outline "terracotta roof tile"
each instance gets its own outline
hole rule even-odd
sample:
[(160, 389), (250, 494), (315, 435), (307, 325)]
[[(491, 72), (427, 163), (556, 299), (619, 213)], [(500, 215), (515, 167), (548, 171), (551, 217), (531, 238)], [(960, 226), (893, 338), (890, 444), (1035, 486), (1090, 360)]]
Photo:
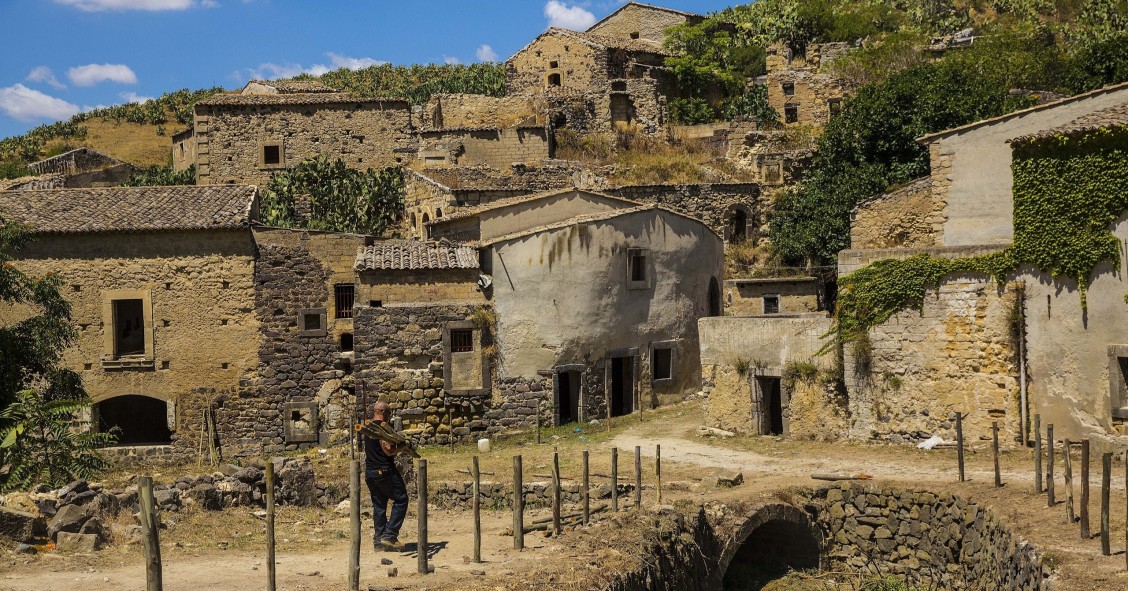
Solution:
[(320, 93), (311, 93), (245, 95), (241, 94), (219, 94), (200, 101), (195, 104), (205, 106), (280, 105), (346, 104), (355, 103), (367, 104), (378, 103), (393, 103), (409, 106), (409, 102), (403, 99), (389, 98), (376, 98), (360, 97), (347, 93)]
[(386, 270), (451, 269), (475, 269), (479, 267), (478, 253), (473, 247), (462, 244), (443, 242), (427, 242), (411, 240), (384, 240), (370, 246), (358, 248), (357, 255), (354, 267), (357, 271)]
[(28, 226), (33, 233), (82, 233), (225, 229), (249, 226), (257, 190), (254, 186), (217, 185), (207, 186), (131, 187), (5, 191), (0, 192), (0, 217)]
[(1060, 135), (1068, 135), (1085, 132), (1108, 127), (1119, 126), (1128, 126), (1128, 102), (1084, 115), (1066, 124), (1013, 139), (1012, 143), (1021, 142)]

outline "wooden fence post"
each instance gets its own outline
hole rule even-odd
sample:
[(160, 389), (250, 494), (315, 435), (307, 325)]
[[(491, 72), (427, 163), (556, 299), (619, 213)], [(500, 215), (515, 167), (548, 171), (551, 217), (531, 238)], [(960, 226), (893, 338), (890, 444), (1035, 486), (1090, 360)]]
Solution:
[(1063, 457), (1064, 479), (1066, 491), (1067, 519), (1070, 524), (1075, 523), (1076, 519), (1075, 513), (1073, 487), (1071, 451), (1072, 445), (1069, 439), (1065, 439), (1063, 443), (1064, 453)]
[(267, 591), (276, 591), (276, 556), (275, 533), (275, 475), (273, 462), (268, 460), (265, 464), (266, 504), (266, 535), (267, 557)]
[[(1126, 451), (1125, 456), (1125, 500), (1126, 516), (1128, 516), (1128, 451)], [(1125, 534), (1125, 565), (1127, 571), (1128, 569), (1128, 523), (1126, 523)], [(1126, 521), (1128, 521), (1128, 517), (1126, 517)]]
[(655, 465), (656, 479), (657, 501), (659, 505), (662, 503), (662, 489), (661, 466), (661, 448), (660, 444), (656, 444), (656, 458)]
[(542, 444), (541, 425), (541, 417), (540, 415), (541, 411), (540, 398), (538, 397), (537, 399), (535, 416), (536, 442), (538, 445)]
[(140, 508), (141, 533), (143, 542), (146, 567), (146, 591), (163, 591), (163, 578), (159, 539), (159, 523), (154, 496), (152, 477), (143, 476), (138, 479), (138, 496)]
[(418, 567), (419, 574), (425, 574), (429, 573), (428, 562), (429, 547), (428, 542), (428, 496), (427, 459), (419, 459), (417, 471), (417, 485), (418, 507), (417, 511), (418, 527), (417, 541)]
[(561, 491), (559, 467), (559, 453), (555, 451), (553, 455), (552, 476), (552, 484), (553, 488), (552, 495), (552, 508), (553, 530), (554, 535), (559, 535), (561, 532)]
[(641, 510), (642, 500), (642, 479), (641, 456), (641, 446), (635, 446), (635, 490), (634, 494), (636, 510)]
[(1035, 436), (1034, 449), (1035, 471), (1035, 493), (1040, 495), (1043, 490), (1042, 463), (1042, 441), (1040, 428), (1040, 414), (1034, 414), (1034, 432)]
[(1101, 543), (1102, 553), (1105, 557), (1111, 555), (1110, 534), (1110, 495), (1112, 464), (1112, 452), (1104, 452), (1102, 456), (1101, 506)]
[(360, 482), (361, 462), (353, 459), (350, 463), (350, 545), (348, 578), (350, 591), (359, 591), (360, 579), (361, 520), (360, 497)]
[(997, 488), (1002, 487), (1000, 464), (1000, 455), (998, 433), (998, 421), (992, 421), (992, 439), (993, 457), (994, 471), (995, 487)]
[(617, 448), (612, 448), (611, 453), (611, 491), (612, 511), (616, 513), (619, 509), (618, 494), (618, 452)]
[(523, 513), (524, 503), (522, 469), (522, 455), (513, 456), (513, 518), (514, 548), (521, 551), (524, 547), (524, 526)]
[(964, 441), (962, 423), (962, 419), (963, 413), (957, 411), (956, 418), (957, 450), (958, 462), (959, 482), (965, 482), (965, 466), (964, 445)]
[(479, 458), (476, 454), (472, 459), (472, 470), (473, 486), (472, 490), (473, 498), (472, 505), (474, 525), (474, 538), (473, 563), (481, 563), (481, 524), (480, 501), (480, 479)]
[(1053, 424), (1047, 424), (1047, 465), (1046, 476), (1047, 498), (1047, 507), (1053, 507), (1056, 501), (1055, 494), (1054, 465), (1054, 451)]
[(583, 486), (582, 497), (582, 520), (584, 526), (590, 524), (590, 486), (589, 463), (589, 450), (584, 450), (582, 454), (583, 473), (582, 488)]
[(1088, 439), (1084, 439), (1081, 443), (1081, 477), (1082, 481), (1081, 486), (1080, 511), (1080, 534), (1082, 539), (1087, 540), (1091, 538), (1089, 518), (1089, 469), (1090, 443)]

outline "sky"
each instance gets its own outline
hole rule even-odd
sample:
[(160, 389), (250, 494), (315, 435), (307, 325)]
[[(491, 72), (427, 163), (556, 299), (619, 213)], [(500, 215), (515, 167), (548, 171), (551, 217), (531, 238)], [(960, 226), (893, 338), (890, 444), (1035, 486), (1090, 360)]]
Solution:
[[(236, 90), (249, 79), (289, 77), (302, 72), (317, 74), (343, 67), (360, 68), (379, 63), (468, 63), (505, 60), (551, 25), (582, 31), (623, 4), (625, 0), (0, 0), (0, 22), (5, 25), (0, 45), (0, 137), (19, 135), (38, 125), (66, 119), (83, 110), (146, 99), (183, 88), (195, 89), (219, 86)], [(653, 4), (704, 14), (724, 8), (737, 0), (650, 0)]]

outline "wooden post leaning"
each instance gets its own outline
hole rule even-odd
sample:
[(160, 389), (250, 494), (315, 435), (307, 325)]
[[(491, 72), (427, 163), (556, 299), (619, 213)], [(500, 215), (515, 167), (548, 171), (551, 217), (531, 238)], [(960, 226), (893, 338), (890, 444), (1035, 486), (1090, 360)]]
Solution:
[(1101, 531), (1100, 535), (1101, 541), (1102, 555), (1107, 556), (1111, 556), (1110, 529), (1110, 495), (1112, 464), (1112, 452), (1104, 452), (1102, 456), (1101, 504), (1101, 514), (1100, 521)]
[(140, 509), (141, 532), (143, 541), (146, 569), (146, 591), (163, 591), (163, 578), (159, 539), (159, 524), (154, 496), (152, 478), (148, 476), (143, 476), (138, 479), (138, 496)]
[(350, 463), (350, 542), (348, 578), (350, 591), (359, 591), (360, 581), (361, 518), (360, 499), (360, 482), (361, 462), (353, 459)]
[(1073, 445), (1068, 438), (1063, 441), (1063, 457), (1064, 481), (1066, 492), (1066, 499), (1067, 521), (1072, 525), (1076, 520), (1074, 502), (1072, 468), (1072, 462), (1070, 452)]
[(641, 510), (642, 500), (642, 479), (641, 456), (641, 446), (635, 446), (635, 489), (634, 493), (635, 507), (636, 510)]
[(956, 418), (957, 452), (958, 460), (959, 482), (965, 482), (965, 466), (964, 443), (962, 420), (963, 413), (957, 411)]
[(552, 479), (552, 513), (553, 535), (559, 535), (561, 532), (561, 488), (559, 466), (559, 452), (553, 452)]
[(1087, 540), (1091, 538), (1091, 533), (1089, 519), (1089, 467), (1090, 443), (1088, 439), (1084, 439), (1081, 443), (1081, 478), (1080, 517), (1080, 534), (1082, 539)]
[(661, 466), (661, 448), (660, 444), (656, 444), (656, 457), (655, 464), (656, 482), (657, 500), (658, 504), (662, 504), (662, 489)]
[(583, 473), (582, 488), (582, 522), (586, 527), (590, 522), (590, 484), (589, 461), (589, 450), (584, 450), (582, 454)]
[(618, 492), (618, 448), (612, 448), (611, 453), (611, 495), (612, 511), (616, 513), (619, 509)]
[(524, 501), (522, 475), (522, 458), (519, 454), (513, 457), (513, 518), (514, 548), (521, 551), (524, 547), (524, 522), (523, 515)]
[(472, 459), (472, 480), (473, 478), (472, 493), (473, 497), (472, 502), (474, 534), (473, 563), (481, 563), (481, 521), (480, 498), (480, 480), (479, 457), (475, 455)]
[(417, 472), (417, 488), (418, 502), (417, 517), (418, 521), (417, 548), (418, 561), (417, 565), (419, 574), (425, 574), (429, 573), (428, 560), (429, 549), (428, 540), (428, 495), (427, 472), (427, 460), (419, 458)]
[(994, 484), (996, 488), (1002, 487), (1001, 473), (1000, 468), (1000, 455), (998, 433), (998, 421), (992, 421), (992, 443), (993, 453), (994, 475)]
[(1054, 451), (1053, 424), (1047, 424), (1047, 456), (1046, 473), (1047, 507), (1053, 507), (1056, 501), (1055, 494), (1054, 465)]
[(273, 462), (269, 460), (265, 463), (266, 505), (266, 536), (267, 558), (267, 591), (276, 591), (276, 556), (275, 533), (275, 475)]
[(1042, 463), (1042, 443), (1040, 421), (1040, 414), (1034, 414), (1034, 431), (1035, 435), (1034, 448), (1035, 474), (1035, 493), (1040, 495), (1043, 490)]

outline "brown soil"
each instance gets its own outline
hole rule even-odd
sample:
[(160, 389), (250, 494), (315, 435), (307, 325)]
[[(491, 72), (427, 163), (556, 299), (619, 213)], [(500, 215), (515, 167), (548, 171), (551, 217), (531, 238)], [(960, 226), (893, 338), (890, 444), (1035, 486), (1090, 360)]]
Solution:
[[(1065, 523), (1064, 488), (1058, 467), (1058, 505), (1049, 509), (1043, 495), (1033, 494), (1032, 458), (1028, 450), (1011, 450), (1002, 454), (1004, 488), (995, 489), (990, 451), (980, 447), (968, 454), (968, 482), (958, 483), (954, 450), (922, 451), (905, 447), (842, 443), (825, 444), (749, 436), (720, 440), (695, 436), (701, 412), (691, 403), (621, 420), (610, 434), (602, 427), (581, 426), (585, 433), (574, 433), (574, 427), (545, 432), (542, 446), (529, 443), (529, 438), (496, 442), (493, 452), (482, 455), (483, 470), (495, 472), (494, 480), (508, 481), (513, 454), (523, 455), (527, 473), (546, 471), (555, 448), (559, 450), (564, 478), (578, 478), (580, 450), (591, 450), (592, 472), (607, 473), (611, 446), (620, 448), (620, 476), (633, 480), (634, 447), (642, 449), (645, 482), (653, 485), (653, 451), (661, 443), (665, 503), (688, 508), (709, 501), (741, 503), (789, 499), (789, 486), (813, 487), (822, 484), (809, 478), (812, 472), (842, 471), (871, 473), (876, 483), (954, 493), (985, 504), (1024, 538), (1040, 547), (1054, 572), (1055, 590), (1084, 591), (1128, 588), (1128, 570), (1125, 563), (1125, 510), (1124, 463), (1113, 465), (1112, 557), (1101, 556), (1099, 539), (1080, 540), (1077, 525)], [(509, 512), (483, 512), (483, 565), (468, 563), (472, 550), (471, 524), (468, 513), (431, 509), (429, 523), (435, 574), (416, 575), (417, 555), (412, 551), (416, 528), (413, 506), (402, 533), (410, 551), (402, 553), (373, 553), (366, 518), (362, 548), (361, 586), (418, 589), (584, 588), (636, 560), (611, 541), (639, 539), (638, 525), (627, 515), (607, 518), (595, 525), (569, 532), (557, 539), (529, 534), (524, 553), (512, 550), (513, 537), (501, 535), (512, 524)], [(263, 522), (246, 508), (219, 513), (196, 511), (168, 515), (161, 542), (165, 585), (170, 589), (239, 590), (260, 587), (265, 580)], [(281, 507), (278, 516), (278, 589), (316, 591), (347, 588), (348, 519), (325, 509)], [(66, 556), (50, 553), (29, 557), (8, 554), (0, 559), (0, 590), (79, 589), (97, 591), (144, 589), (141, 549), (136, 545), (117, 544), (92, 556)], [(430, 448), (425, 451), (432, 480), (466, 479), (455, 471), (468, 465), (474, 450), (468, 446), (454, 449)], [(731, 489), (706, 488), (699, 479), (717, 469), (742, 471), (746, 483)], [(1099, 533), (1099, 466), (1093, 465), (1091, 511), (1092, 532)], [(318, 475), (343, 472), (336, 454), (330, 454)], [(655, 505), (654, 490), (646, 489), (643, 504)], [(389, 578), (388, 569), (398, 568), (398, 577)], [(380, 558), (389, 558), (393, 565), (380, 565)], [(542, 510), (525, 519), (548, 514)], [(1075, 485), (1079, 503), (1079, 473)]]

